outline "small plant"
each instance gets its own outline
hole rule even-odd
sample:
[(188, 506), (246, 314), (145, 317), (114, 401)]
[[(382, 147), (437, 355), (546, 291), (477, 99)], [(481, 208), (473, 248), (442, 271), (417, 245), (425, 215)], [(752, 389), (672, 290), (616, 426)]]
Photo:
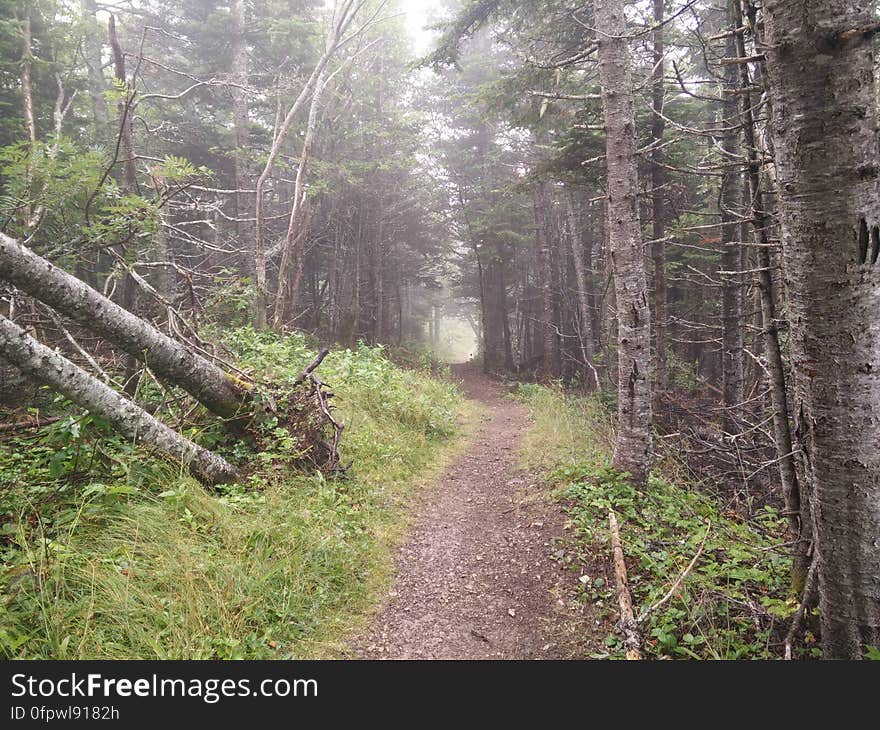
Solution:
[[(538, 385), (521, 385), (517, 395), (529, 408), (534, 425), (523, 448), (526, 462), (543, 468), (560, 491), (582, 552), (598, 555), (608, 555), (608, 513), (612, 508), (618, 516), (636, 616), (661, 600), (699, 551), (700, 556), (671, 599), (645, 617), (641, 627), (647, 656), (687, 658), (768, 658), (781, 655), (783, 636), (797, 604), (788, 594), (790, 558), (784, 544), (785, 520), (773, 507), (766, 507), (746, 522), (727, 510), (713, 495), (652, 475), (645, 490), (638, 490), (609, 466), (612, 442), (608, 411), (594, 398), (579, 398), (557, 389)], [(592, 580), (583, 584), (581, 591), (584, 601), (609, 603), (611, 586), (597, 587)], [(621, 643), (616, 636), (609, 637), (608, 648), (622, 655)]]
[[(52, 408), (66, 417), (30, 436), (3, 442), (0, 454), (0, 588), (6, 607), (0, 614), (0, 656), (8, 658), (89, 658), (266, 659), (311, 656), (339, 637), (374, 600), (391, 576), (391, 546), (402, 532), (402, 508), (415, 480), (438, 464), (440, 453), (456, 436), (460, 397), (454, 386), (392, 364), (381, 347), (362, 346), (332, 353), (321, 366), (321, 375), (335, 390), (339, 417), (346, 421), (344, 456), (354, 464), (344, 482), (294, 467), (298, 449), (287, 430), (267, 421), (258, 453), (242, 442), (230, 442), (223, 430), (201, 424), (197, 413), (167, 402), (164, 390), (147, 381), (137, 397), (156, 406), (163, 418), (185, 419), (184, 433), (247, 464), (242, 481), (208, 492), (174, 466), (113, 435), (105, 425), (59, 398)], [(219, 333), (236, 356), (238, 367), (282, 386), (292, 384), (317, 352), (311, 338), (238, 328)]]
[(646, 638), (645, 649), (648, 654), (688, 658), (768, 658), (776, 655), (774, 644), (797, 605), (786, 597), (791, 562), (785, 550), (777, 548), (786, 526), (776, 511), (768, 508), (746, 524), (725, 513), (713, 497), (668, 483), (652, 475), (644, 492), (635, 490), (625, 478), (609, 468), (587, 464), (557, 470), (551, 478), (564, 486), (572, 520), (579, 536), (595, 551), (606, 551), (607, 515), (612, 508), (620, 519), (625, 553), (631, 567), (630, 584), (637, 615), (657, 603), (699, 551), (700, 556), (672, 599), (646, 617), (642, 629)]

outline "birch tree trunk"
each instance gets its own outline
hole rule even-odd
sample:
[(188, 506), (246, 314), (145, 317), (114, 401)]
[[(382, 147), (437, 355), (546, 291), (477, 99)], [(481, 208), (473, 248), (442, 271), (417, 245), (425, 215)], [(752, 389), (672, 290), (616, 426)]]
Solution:
[(880, 160), (871, 40), (878, 27), (862, 3), (851, 0), (767, 0), (764, 4), (769, 92), (773, 103), (772, 130), (774, 135), (784, 262), (791, 328), (791, 355), (795, 381), (794, 406), (803, 462), (812, 479), (823, 653), (826, 658), (861, 658), (867, 646), (880, 646), (880, 388), (880, 189), (877, 184)]
[(618, 427), (613, 460), (615, 469), (630, 474), (632, 482), (638, 485), (645, 484), (653, 456), (652, 409), (651, 315), (648, 300), (643, 244), (638, 207), (638, 182), (634, 118), (631, 88), (631, 56), (626, 31), (623, 0), (600, 0), (593, 3), (598, 36), (599, 71), (606, 138), (606, 157), (609, 235), (617, 306), (618, 340)]
[(138, 406), (54, 351), (35, 340), (10, 320), (0, 314), (0, 350), (3, 360), (15, 366), (23, 375), (48, 385), (74, 402), (104, 419), (129, 438), (153, 446), (165, 454), (181, 461), (199, 481), (212, 485), (233, 481), (237, 475), (237, 469), (221, 458), (183, 437), (151, 416)]
[(105, 297), (81, 281), (40, 257), (13, 239), (0, 233), (0, 278), (14, 285), (110, 341), (130, 356), (146, 362), (157, 376), (184, 389), (211, 411), (224, 418), (234, 419), (247, 413), (250, 397), (250, 391), (212, 363), (160, 332), (151, 325)]

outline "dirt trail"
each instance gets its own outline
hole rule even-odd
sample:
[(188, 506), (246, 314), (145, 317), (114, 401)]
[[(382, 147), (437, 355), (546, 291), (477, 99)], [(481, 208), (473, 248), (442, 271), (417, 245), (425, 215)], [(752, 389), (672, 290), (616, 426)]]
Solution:
[(487, 659), (580, 658), (588, 656), (596, 642), (596, 622), (574, 598), (578, 573), (562, 566), (560, 558), (565, 545), (564, 517), (557, 505), (541, 497), (538, 479), (517, 470), (517, 450), (529, 424), (525, 408), (504, 396), (504, 388), (469, 365), (454, 369), (455, 376), (463, 379), (465, 395), (481, 403), (481, 420), (468, 447), (425, 494), (416, 511), (412, 532), (397, 558), (397, 579), (384, 607), (363, 635), (351, 643), (350, 655), (361, 658), (430, 659)]

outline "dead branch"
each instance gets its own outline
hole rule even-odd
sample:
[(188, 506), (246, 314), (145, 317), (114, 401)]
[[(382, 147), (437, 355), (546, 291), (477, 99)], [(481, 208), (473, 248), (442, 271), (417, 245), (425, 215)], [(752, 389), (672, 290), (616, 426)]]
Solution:
[(705, 534), (694, 556), (688, 565), (675, 581), (667, 593), (658, 601), (642, 612), (636, 620), (636, 624), (640, 624), (646, 620), (653, 612), (663, 606), (675, 593), (685, 578), (694, 566), (702, 553), (711, 528), (711, 521), (709, 521)]
[(624, 644), (626, 648), (626, 660), (638, 660), (642, 659), (641, 647), (642, 641), (632, 609), (632, 601), (628, 586), (627, 574), (617, 520), (614, 511), (609, 510), (609, 521), (618, 597), (618, 602), (620, 613), (620, 627), (624, 635)]

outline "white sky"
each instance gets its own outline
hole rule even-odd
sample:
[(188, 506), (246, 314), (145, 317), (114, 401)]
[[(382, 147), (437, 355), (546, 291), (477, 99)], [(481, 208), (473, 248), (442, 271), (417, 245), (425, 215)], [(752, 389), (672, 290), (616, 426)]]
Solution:
[(425, 26), (435, 21), (442, 3), (437, 0), (400, 0), (399, 6), (406, 15), (406, 26), (413, 40), (414, 49), (417, 55), (422, 55), (430, 49), (433, 35), (432, 31), (424, 30)]

